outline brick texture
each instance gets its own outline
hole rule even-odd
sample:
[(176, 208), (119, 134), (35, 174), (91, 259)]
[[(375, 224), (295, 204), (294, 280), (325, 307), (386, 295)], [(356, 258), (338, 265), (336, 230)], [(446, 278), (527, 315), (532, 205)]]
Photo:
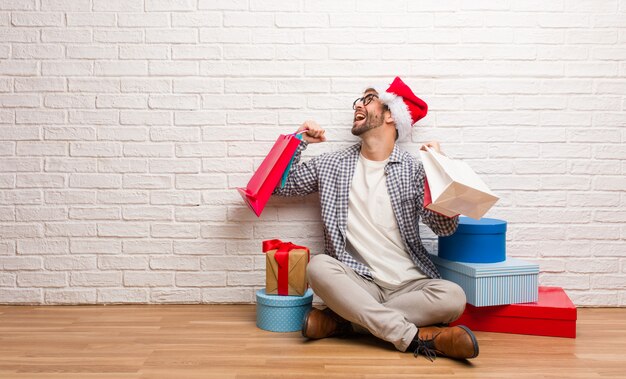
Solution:
[[(419, 1), (365, 1), (58, 0), (0, 1), (0, 304), (176, 303), (254, 302), (254, 291), (263, 285), (262, 238), (281, 238), (311, 246), (316, 254), (323, 246), (317, 199), (272, 199), (260, 220), (248, 211), (233, 188), (246, 183), (279, 133), (293, 132), (303, 120), (314, 119), (327, 129), (328, 143), (310, 146), (304, 157), (338, 149), (357, 141), (349, 132), (352, 116), (351, 103), (367, 85), (388, 82), (398, 74), (430, 105), (430, 112), (403, 147), (416, 154), (421, 143), (438, 139), (449, 156), (467, 161), (502, 198), (488, 216), (509, 220), (508, 254), (538, 261), (542, 267), (541, 284), (563, 286), (579, 306), (626, 306), (626, 4), (623, 0), (499, 2)], [(436, 249), (436, 240), (424, 227), (426, 248)]]

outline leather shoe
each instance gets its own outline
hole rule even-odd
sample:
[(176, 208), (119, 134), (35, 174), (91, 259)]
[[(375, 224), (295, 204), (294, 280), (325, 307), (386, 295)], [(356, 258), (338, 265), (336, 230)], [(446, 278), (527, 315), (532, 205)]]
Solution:
[(478, 343), (475, 336), (471, 330), (465, 326), (443, 327), (432, 326), (428, 327), (423, 327), (419, 328), (418, 333), (409, 347), (410, 351), (414, 351), (414, 355), (422, 354), (432, 361), (438, 355), (458, 359), (464, 359), (475, 358), (479, 353)]
[(302, 328), (302, 335), (307, 338), (312, 339), (318, 339), (330, 337), (346, 335), (352, 330), (351, 323), (335, 313), (329, 308), (322, 310), (313, 308), (305, 315)]

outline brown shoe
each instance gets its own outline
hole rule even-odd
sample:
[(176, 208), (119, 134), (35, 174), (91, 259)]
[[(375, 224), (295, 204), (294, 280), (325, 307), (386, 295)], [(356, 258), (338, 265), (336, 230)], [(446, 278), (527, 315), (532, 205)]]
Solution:
[(475, 358), (479, 353), (478, 343), (475, 336), (471, 330), (465, 326), (443, 327), (429, 326), (431, 327), (419, 327), (418, 334), (409, 347), (413, 351), (415, 356), (421, 353), (431, 360), (438, 355), (459, 359)]
[(307, 338), (312, 339), (318, 339), (336, 336), (340, 336), (348, 334), (350, 330), (352, 330), (350, 322), (340, 317), (329, 308), (322, 310), (313, 308), (305, 315), (302, 328), (302, 335)]

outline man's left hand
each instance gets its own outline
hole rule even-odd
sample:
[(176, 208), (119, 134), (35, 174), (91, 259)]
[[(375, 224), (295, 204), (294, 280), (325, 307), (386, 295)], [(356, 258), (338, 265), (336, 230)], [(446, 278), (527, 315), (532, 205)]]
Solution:
[(431, 141), (424, 144), (420, 147), (420, 150), (426, 151), (426, 147), (428, 147), (434, 150), (440, 154), (444, 155), (440, 147), (440, 143), (437, 141)]

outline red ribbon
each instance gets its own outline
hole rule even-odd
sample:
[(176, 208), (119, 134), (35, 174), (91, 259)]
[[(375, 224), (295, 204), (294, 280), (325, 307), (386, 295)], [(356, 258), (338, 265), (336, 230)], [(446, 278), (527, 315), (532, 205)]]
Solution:
[(284, 242), (278, 239), (268, 240), (263, 241), (263, 246), (262, 248), (264, 253), (271, 250), (277, 250), (274, 256), (274, 258), (278, 265), (278, 279), (277, 277), (278, 291), (278, 295), (288, 295), (288, 285), (289, 263), (289, 254), (291, 250), (298, 249), (306, 250), (307, 254), (307, 261), (309, 260), (310, 254), (309, 249), (306, 247), (296, 245), (290, 242)]

